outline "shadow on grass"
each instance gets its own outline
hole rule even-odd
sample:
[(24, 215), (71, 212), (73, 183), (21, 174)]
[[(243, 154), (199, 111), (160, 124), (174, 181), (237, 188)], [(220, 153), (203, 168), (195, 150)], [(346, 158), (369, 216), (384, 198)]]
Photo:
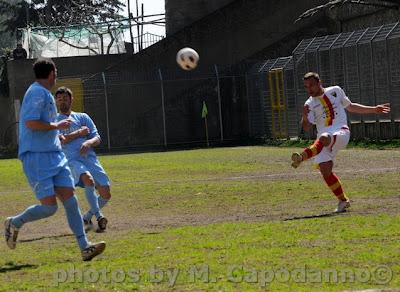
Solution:
[(0, 267), (0, 273), (4, 273), (21, 270), (24, 269), (28, 269), (37, 268), (38, 266), (39, 265), (25, 264), (18, 264), (11, 262), (7, 263), (5, 265)]
[(46, 239), (59, 238), (75, 236), (72, 234), (60, 234), (62, 235), (45, 236), (34, 238), (28, 239), (18, 240), (18, 242), (22, 243), (38, 241), (41, 240)]
[(343, 215), (343, 213), (340, 213), (331, 212), (327, 213), (314, 215), (310, 215), (295, 217), (284, 219), (283, 221), (303, 220), (308, 219), (323, 218), (327, 217), (331, 217), (339, 215)]

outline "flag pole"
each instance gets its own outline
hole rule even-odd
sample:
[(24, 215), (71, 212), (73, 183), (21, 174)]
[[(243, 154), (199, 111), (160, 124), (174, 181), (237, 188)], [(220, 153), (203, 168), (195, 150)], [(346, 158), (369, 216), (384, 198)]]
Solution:
[(207, 147), (209, 147), (209, 142), (208, 125), (207, 119), (208, 113), (208, 111), (205, 101), (203, 101), (202, 114), (202, 118), (204, 119), (205, 125), (206, 139), (207, 143)]
[(206, 135), (207, 147), (209, 147), (209, 137), (208, 130), (207, 115), (204, 120), (205, 120), (205, 127)]

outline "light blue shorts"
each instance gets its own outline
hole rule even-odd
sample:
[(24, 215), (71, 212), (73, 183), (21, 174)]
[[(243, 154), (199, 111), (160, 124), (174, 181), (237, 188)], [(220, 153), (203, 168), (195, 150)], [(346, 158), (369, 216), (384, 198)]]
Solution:
[(84, 157), (80, 157), (77, 159), (72, 159), (68, 161), (69, 166), (70, 166), (75, 186), (84, 187), (83, 183), (80, 178), (82, 174), (89, 172), (93, 178), (95, 182), (96, 186), (110, 186), (110, 182), (108, 177), (101, 164), (98, 160), (96, 156), (90, 156)]
[(44, 198), (55, 195), (55, 187), (67, 187), (74, 188), (73, 178), (66, 158), (63, 152), (26, 152), (21, 158), (24, 172), (38, 200), (44, 199)]

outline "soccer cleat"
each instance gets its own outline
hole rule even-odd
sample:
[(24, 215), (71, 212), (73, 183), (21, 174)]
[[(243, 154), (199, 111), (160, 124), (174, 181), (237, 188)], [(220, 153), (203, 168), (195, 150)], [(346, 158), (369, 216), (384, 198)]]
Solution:
[(94, 229), (94, 226), (91, 220), (87, 220), (83, 219), (84, 226), (85, 232), (87, 232)]
[(97, 220), (98, 226), (98, 230), (97, 228), (96, 232), (100, 233), (105, 231), (106, 229), (106, 228), (108, 221), (105, 217), (101, 217)]
[(12, 225), (11, 220), (12, 222), (12, 217), (8, 217), (5, 221), (4, 225), (5, 227), (5, 238), (7, 245), (10, 249), (15, 249), (17, 240), (18, 234), (19, 229)]
[(339, 201), (337, 208), (333, 211), (336, 213), (341, 213), (346, 212), (346, 211), (350, 206), (350, 201), (348, 200), (344, 201)]
[(302, 155), (300, 153), (296, 152), (297, 153), (293, 153), (291, 158), (292, 162), (291, 166), (294, 168), (296, 168), (300, 165), (303, 160)]
[(102, 241), (98, 243), (89, 243), (89, 246), (83, 250), (81, 252), (82, 257), (83, 261), (89, 261), (93, 259), (96, 256), (100, 254), (105, 250), (106, 244), (104, 241)]

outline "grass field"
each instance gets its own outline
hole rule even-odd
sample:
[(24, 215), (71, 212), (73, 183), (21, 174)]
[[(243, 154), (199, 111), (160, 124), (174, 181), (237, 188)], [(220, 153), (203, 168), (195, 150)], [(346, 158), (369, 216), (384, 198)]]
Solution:
[[(9, 250), (4, 243), (0, 245), (0, 290), (65, 290), (80, 289), (84, 291), (120, 291), (136, 289), (150, 291), (259, 291), (336, 291), (381, 288), (400, 287), (400, 213), (400, 149), (382, 150), (351, 149), (340, 152), (335, 168), (352, 202), (351, 211), (337, 216), (331, 214), (337, 202), (311, 163), (306, 163), (296, 170), (290, 168), (289, 156), (297, 148), (259, 147), (238, 147), (174, 152), (105, 156), (99, 157), (113, 182), (112, 201), (103, 211), (110, 221), (108, 232), (101, 234), (89, 233), (90, 240), (106, 240), (107, 248), (103, 254), (89, 263), (82, 262), (75, 240), (67, 225), (62, 207), (53, 218), (25, 225), (21, 231), (16, 250)], [(16, 160), (0, 160), (0, 218), (21, 212), (35, 200), (23, 175), (20, 162)], [(77, 190), (82, 209), (88, 209), (82, 191)]]

